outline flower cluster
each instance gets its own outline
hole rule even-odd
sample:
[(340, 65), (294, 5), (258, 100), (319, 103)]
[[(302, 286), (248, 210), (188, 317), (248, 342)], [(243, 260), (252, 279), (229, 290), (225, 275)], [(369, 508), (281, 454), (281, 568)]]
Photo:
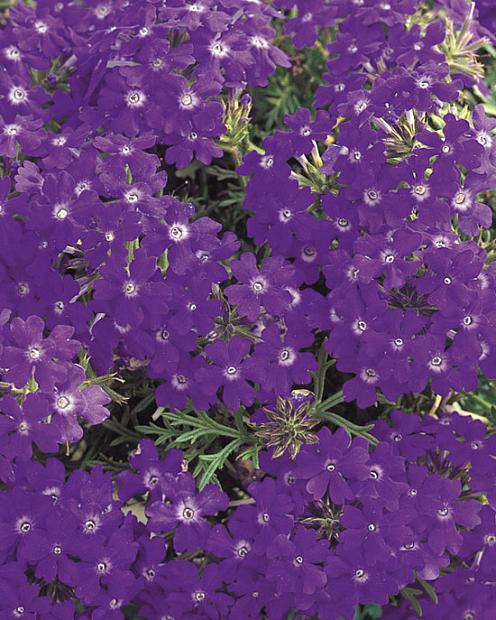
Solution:
[[(0, 8), (0, 589), (0, 617), (40, 620), (122, 620), (136, 615), (151, 620), (312, 617), (351, 620), (358, 604), (384, 604), (386, 616), (409, 618), (423, 591), (424, 618), (450, 620), (461, 610), (464, 620), (486, 616), (494, 607), (496, 528), (496, 441), (483, 423), (444, 411), (451, 393), (475, 391), (480, 373), (496, 379), (496, 273), (489, 192), (496, 187), (496, 123), (472, 97), (487, 92), (477, 51), (495, 33), (491, 1), (440, 0), (426, 4), (417, 0), (101, 0), (37, 0)], [(121, 472), (115, 476), (94, 465), (92, 448), (78, 464), (76, 444), (85, 452), (84, 428), (108, 419), (111, 398), (125, 404), (132, 431), (114, 416), (105, 427), (125, 429), (115, 446), (139, 441), (137, 413), (154, 401), (172, 420), (168, 443), (193, 446), (204, 429), (195, 428), (183, 443), (172, 438), (183, 418), (212, 422), (204, 434), (221, 452), (185, 454), (173, 448), (160, 455), (151, 440), (140, 441), (134, 452), (108, 464)], [(299, 55), (312, 46), (326, 68), (309, 108), (296, 109), (272, 135), (250, 133), (250, 116), (258, 91), (280, 67), (298, 74)], [(327, 371), (335, 363), (346, 401), (356, 401), (359, 409), (408, 394), (436, 397), (430, 417), (396, 410), (365, 430), (326, 409)], [(237, 225), (230, 226), (207, 195), (187, 197), (188, 180), (211, 175), (238, 183), (232, 203)], [(229, 483), (196, 485), (195, 475), (219, 471), (229, 457), (241, 460), (254, 454), (249, 483), (234, 464), (224, 471)], [(133, 410), (110, 384), (130, 378), (132, 398), (144, 390), (146, 398)], [(322, 425), (325, 415), (357, 436)], [(46, 458), (66, 444), (66, 457)], [(306, 390), (293, 391), (314, 382), (315, 400)], [(298, 49), (293, 62), (283, 49)]]
[(17, 460), (28, 460), (32, 457), (33, 443), (40, 452), (57, 452), (60, 444), (78, 441), (84, 435), (80, 420), (92, 425), (99, 424), (109, 416), (109, 410), (105, 407), (111, 400), (100, 386), (86, 381), (85, 368), (73, 361), (81, 346), (79, 341), (72, 339), (74, 327), (57, 323), (48, 333), (45, 323), (39, 316), (31, 315), (25, 320), (19, 317), (13, 318), (4, 331), (4, 340), (0, 344), (0, 367), (4, 369), (3, 378), (8, 391), (0, 398), (0, 479), (9, 480), (13, 474), (13, 463)]
[[(0, 150), (8, 175), (1, 178), (2, 289), (6, 314), (1, 326), (7, 340), (14, 320), (44, 321), (47, 329), (70, 329), (91, 358), (92, 368), (98, 373), (146, 365), (149, 377), (162, 381), (156, 395), (159, 403), (180, 410), (189, 398), (203, 410), (220, 399), (230, 410), (254, 402), (254, 384), (271, 377), (261, 392), (286, 393), (294, 382), (308, 382), (316, 363), (310, 354), (298, 351), (314, 342), (309, 328), (283, 337), (282, 317), (300, 320), (294, 309), (300, 300), (293, 266), (279, 259), (269, 259), (260, 270), (252, 253), (243, 254), (227, 271), (226, 264), (240, 249), (234, 233), (221, 234), (221, 224), (207, 217), (198, 218), (192, 205), (181, 201), (166, 191), (167, 165), (186, 166), (194, 157), (205, 164), (222, 154), (215, 141), (225, 130), (221, 93), (235, 100), (241, 88), (264, 85), (277, 64), (288, 67), (288, 57), (270, 42), (275, 33), (268, 22), (277, 13), (264, 3), (223, 2), (179, 3), (162, 7), (149, 3), (83, 6), (62, 5), (29, 7), (21, 4), (11, 10), (3, 36), (4, 67), (0, 77)], [(263, 340), (252, 335), (261, 310), (274, 313)], [(232, 271), (239, 282), (226, 289), (227, 300), (219, 286)], [(7, 369), (4, 380), (10, 383), (9, 359), (0, 366)], [(70, 386), (83, 379), (78, 370), (70, 380)], [(259, 343), (251, 359), (247, 360), (254, 340)], [(66, 433), (63, 440), (75, 439), (75, 430)], [(35, 362), (46, 373), (43, 356)]]
[[(356, 603), (387, 603), (389, 595), (396, 595), (417, 579), (440, 585), (440, 595), (453, 602), (425, 617), (449, 618), (450, 608), (461, 600), (494, 601), (494, 551), (496, 536), (494, 463), (496, 442), (481, 423), (450, 414), (430, 423), (398, 411), (392, 414), (393, 425), (379, 424), (376, 433), (380, 441), (371, 452), (364, 439), (352, 439), (343, 431), (319, 430), (317, 444), (304, 447), (296, 459), (274, 458), (271, 452), (260, 455), (264, 478), (249, 484), (241, 500), (232, 500), (213, 483), (198, 491), (179, 450), (170, 450), (162, 460), (150, 440), (143, 440), (130, 459), (131, 468), (117, 477), (118, 496), (113, 492), (112, 477), (97, 467), (89, 472), (75, 471), (66, 479), (63, 464), (50, 458), (45, 464), (25, 462), (16, 466), (15, 478), (0, 498), (0, 521), (2, 525), (2, 587), (8, 593), (0, 603), (5, 613), (23, 608), (35, 618), (84, 618), (74, 612), (83, 608), (95, 619), (123, 618), (123, 610), (133, 602), (144, 618), (159, 620), (166, 608), (170, 618), (259, 618), (262, 611), (270, 618), (284, 618), (293, 609), (308, 616), (353, 618)], [(139, 498), (145, 498), (145, 515), (139, 510)], [(484, 594), (471, 599), (474, 588)], [(484, 495), (486, 504), (475, 501)], [(462, 563), (465, 568), (451, 572)]]
[[(494, 271), (486, 263), (486, 250), (476, 240), (480, 230), (491, 225), (491, 210), (479, 197), (494, 185), (493, 123), (478, 105), (470, 122), (450, 112), (462, 87), (474, 81), (472, 76), (452, 73), (440, 46), (446, 31), (442, 21), (436, 21), (424, 32), (415, 26), (405, 32), (404, 22), (416, 8), (413, 2), (402, 2), (393, 10), (345, 2), (314, 12), (303, 2), (297, 17), (285, 22), (297, 45), (312, 45), (316, 25), (339, 20), (339, 31), (328, 47), (328, 71), (315, 99), (316, 115), (303, 108), (286, 120), (288, 131), (278, 131), (264, 140), (264, 150), (247, 153), (239, 173), (251, 176), (244, 205), (250, 212), (247, 231), (257, 245), (267, 244), (271, 255), (261, 262), (252, 251), (239, 254), (239, 240), (210, 217), (198, 217), (193, 206), (168, 193), (166, 164), (187, 165), (195, 153), (203, 164), (222, 154), (215, 141), (225, 130), (221, 91), (235, 98), (242, 87), (264, 84), (275, 63), (287, 65), (287, 57), (270, 43), (272, 9), (259, 3), (178, 4), (157, 9), (151, 2), (135, 14), (129, 6), (98, 5), (94, 10), (56, 5), (52, 11), (21, 5), (12, 11), (5, 37), (1, 150), (9, 176), (2, 177), (2, 278), (9, 315), (2, 327), (8, 331), (12, 319), (38, 315), (50, 327), (70, 324), (100, 374), (114, 367), (147, 366), (150, 378), (162, 381), (157, 393), (158, 403), (180, 410), (189, 398), (202, 410), (220, 401), (232, 410), (257, 400), (265, 402), (309, 382), (316, 363), (310, 351), (316, 329), (330, 332), (327, 349), (338, 361), (338, 369), (356, 376), (345, 384), (346, 397), (365, 407), (375, 402), (377, 388), (394, 401), (401, 393), (422, 391), (430, 380), (436, 393), (475, 389), (477, 369), (494, 375), (494, 331), (489, 309), (494, 305)], [(316, 286), (323, 276), (329, 292), (324, 298)], [(320, 156), (317, 143), (327, 143), (332, 132), (332, 142)], [(57, 85), (68, 80), (69, 92)]]
[[(244, 208), (254, 213), (247, 226), (257, 244), (269, 243), (273, 255), (290, 260), (302, 283), (313, 285), (323, 272), (329, 293), (324, 302), (304, 303), (303, 307), (311, 309), (311, 326), (330, 331), (327, 349), (337, 360), (337, 369), (356, 375), (344, 385), (346, 397), (364, 407), (375, 403), (378, 388), (393, 402), (403, 393), (422, 391), (429, 380), (434, 391), (444, 396), (450, 392), (476, 389), (478, 368), (493, 378), (496, 366), (494, 332), (490, 309), (495, 303), (494, 269), (487, 262), (487, 253), (476, 238), (493, 223), (491, 209), (481, 199), (482, 193), (495, 187), (495, 122), (486, 116), (482, 105), (476, 106), (471, 119), (459, 118), (449, 105), (457, 101), (461, 88), (474, 82), (474, 76), (454, 71), (442, 51), (447, 26), (436, 20), (424, 31), (415, 25), (405, 33), (404, 23), (416, 8), (415, 3), (344, 2), (333, 5), (333, 12), (343, 17), (335, 40), (328, 47), (330, 57), (324, 83), (315, 94), (316, 116), (303, 108), (286, 120), (288, 131), (280, 131), (264, 140), (264, 154), (249, 153), (239, 171), (250, 176)], [(295, 45), (310, 29), (311, 19), (327, 24), (330, 6), (313, 14), (308, 2), (298, 2), (299, 17), (287, 24), (295, 30)], [(322, 155), (318, 143), (329, 144)], [(333, 126), (332, 145), (327, 138)]]

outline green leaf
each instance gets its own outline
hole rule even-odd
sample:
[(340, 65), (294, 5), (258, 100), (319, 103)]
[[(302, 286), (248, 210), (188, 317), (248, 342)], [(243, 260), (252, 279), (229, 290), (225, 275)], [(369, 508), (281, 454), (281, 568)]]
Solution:
[(368, 620), (372, 619), (374, 620), (382, 616), (382, 608), (378, 605), (372, 604), (368, 604), (363, 606), (357, 606), (355, 614), (354, 620)]
[(432, 586), (432, 585), (427, 582), (421, 578), (418, 574), (416, 574), (416, 578), (419, 583), (424, 589), (433, 602), (436, 604), (438, 603), (438, 597), (436, 592)]
[(208, 463), (207, 467), (203, 472), (199, 480), (198, 485), (200, 489), (212, 481), (212, 479), (216, 472), (223, 467), (230, 454), (240, 447), (242, 444), (242, 439), (235, 439), (229, 443), (219, 452), (215, 454), (201, 454), (198, 456), (200, 463)]
[(255, 469), (260, 469), (259, 460), (259, 453), (263, 446), (255, 444), (243, 452), (239, 456), (238, 454), (237, 460), (250, 459), (253, 463), (253, 467), (254, 465)]
[(339, 415), (329, 411), (321, 411), (319, 410), (313, 413), (315, 417), (327, 420), (347, 431), (352, 436), (357, 436), (366, 439), (370, 444), (374, 446), (378, 444), (377, 438), (370, 434), (369, 431), (373, 430), (374, 426), (373, 424), (362, 426), (355, 424)]
[[(159, 416), (163, 426), (153, 423), (147, 426), (140, 426), (136, 429), (146, 435), (156, 435), (155, 444), (170, 448), (177, 447), (185, 450), (185, 458), (189, 461), (195, 460), (194, 477), (199, 479), (200, 488), (211, 482), (218, 482), (216, 473), (224, 467), (226, 461), (232, 453), (243, 445), (252, 443), (256, 439), (249, 435), (243, 417), (243, 409), (238, 410), (232, 417), (234, 423), (233, 427), (224, 424), (205, 412), (192, 409), (178, 413), (166, 412), (159, 408), (154, 417)], [(214, 443), (218, 446), (220, 439), (229, 439), (228, 443), (220, 448), (215, 452), (211, 451)], [(258, 457), (258, 448), (256, 448), (255, 456)]]
[(314, 376), (314, 391), (316, 404), (322, 401), (325, 385), (326, 374), (328, 369), (336, 362), (333, 360), (328, 361), (328, 354), (325, 348), (325, 340), (321, 346), (318, 356), (318, 371), (310, 373)]
[(400, 590), (400, 595), (406, 600), (407, 600), (413, 610), (420, 619), (423, 615), (423, 611), (421, 606), (419, 602), (416, 597), (421, 595), (423, 591), (413, 588), (407, 587)]

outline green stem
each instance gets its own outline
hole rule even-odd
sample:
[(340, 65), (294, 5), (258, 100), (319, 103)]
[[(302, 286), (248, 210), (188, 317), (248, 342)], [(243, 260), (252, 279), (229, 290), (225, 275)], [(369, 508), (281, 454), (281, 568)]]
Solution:
[(316, 413), (322, 412), (328, 409), (336, 406), (344, 402), (344, 396), (342, 390), (341, 390), (325, 400), (321, 402), (317, 402), (313, 408)]
[(374, 428), (374, 425), (361, 426), (357, 425), (337, 414), (327, 411), (317, 412), (313, 415), (318, 418), (322, 418), (331, 422), (347, 431), (350, 435), (355, 436), (362, 437), (367, 440), (370, 444), (375, 446), (378, 444), (378, 440), (368, 432)]
[(472, 393), (469, 397), (475, 400), (486, 409), (491, 412), (493, 406), (482, 397), (476, 393)]

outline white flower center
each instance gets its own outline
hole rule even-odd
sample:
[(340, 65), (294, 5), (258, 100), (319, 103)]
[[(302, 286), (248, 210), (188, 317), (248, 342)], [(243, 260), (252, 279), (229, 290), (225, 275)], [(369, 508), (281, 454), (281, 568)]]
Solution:
[(111, 11), (111, 6), (106, 4), (99, 4), (94, 10), (94, 12), (97, 18), (101, 20), (105, 19), (110, 13)]
[(197, 96), (193, 92), (189, 92), (183, 93), (179, 99), (179, 104), (182, 109), (192, 109), (197, 106), (199, 101)]
[(292, 212), (290, 209), (284, 208), (286, 209), (281, 209), (279, 212), (279, 221), (283, 223), (286, 223), (292, 219)]
[(230, 366), (225, 369), (225, 375), (229, 380), (233, 380), (235, 379), (237, 374), (238, 374), (238, 369), (234, 366)]
[(431, 371), (438, 373), (442, 372), (446, 370), (446, 363), (441, 356), (435, 356), (429, 361), (428, 366)]
[(428, 198), (430, 194), (430, 192), (428, 186), (422, 184), (418, 184), (413, 187), (412, 192), (411, 192), (413, 196), (418, 202), (422, 202)]
[(139, 202), (139, 201), (141, 197), (141, 193), (139, 190), (135, 189), (130, 189), (132, 190), (127, 191), (124, 196), (125, 199), (128, 203), (133, 204)]
[(27, 91), (21, 86), (12, 86), (8, 94), (8, 98), (10, 102), (14, 105), (18, 105), (24, 102), (28, 99)]
[(455, 196), (453, 200), (453, 205), (456, 210), (464, 212), (468, 210), (471, 202), (470, 195), (465, 192), (459, 191)]
[(279, 353), (279, 365), (287, 367), (293, 365), (296, 359), (296, 355), (294, 349), (289, 347), (282, 349)]
[(482, 145), (485, 149), (490, 150), (492, 146), (493, 140), (492, 136), (487, 132), (485, 131), (479, 131), (476, 136), (477, 141)]
[(28, 354), (29, 358), (33, 359), (31, 360), (36, 360), (40, 359), (41, 355), (41, 349), (37, 347), (34, 346), (29, 349)]
[(58, 408), (63, 410), (70, 406), (70, 400), (64, 395), (63, 395), (58, 398), (56, 403)]
[(32, 528), (32, 523), (29, 517), (24, 516), (24, 517), (19, 518), (16, 522), (16, 526), (15, 526), (17, 531), (22, 534), (26, 534), (30, 532)]
[(374, 369), (370, 368), (362, 369), (362, 370), (360, 374), (360, 378), (366, 383), (371, 385), (377, 383), (379, 379), (379, 375), (378, 374)]
[(125, 282), (123, 287), (123, 291), (126, 296), (129, 297), (133, 297), (137, 295), (138, 291), (138, 287), (134, 281), (130, 280), (126, 282)]
[(255, 35), (250, 38), (250, 41), (253, 47), (255, 47), (259, 49), (265, 49), (269, 48), (269, 44), (267, 40), (263, 37), (258, 35)]
[(253, 279), (250, 284), (252, 289), (255, 294), (261, 294), (261, 293), (266, 291), (268, 287), (268, 283), (265, 278), (261, 277), (256, 277), (258, 278)]
[(14, 136), (18, 135), (20, 128), (18, 125), (14, 124), (9, 124), (4, 127), (4, 133), (9, 136)]
[(125, 99), (128, 106), (134, 108), (142, 107), (146, 101), (146, 94), (139, 90), (131, 90), (126, 94)]
[(360, 568), (355, 571), (354, 576), (354, 580), (359, 582), (360, 583), (364, 583), (368, 581), (369, 575), (362, 569)]
[(186, 239), (189, 235), (189, 231), (188, 227), (178, 223), (173, 223), (169, 229), (169, 236), (171, 240), (176, 241), (181, 241)]
[(17, 62), (20, 61), (21, 57), (21, 53), (19, 49), (15, 46), (11, 46), (4, 49), (4, 54), (7, 59), (10, 60)]
[(61, 221), (66, 219), (69, 214), (69, 212), (66, 205), (55, 205), (54, 210), (54, 215), (57, 220)]
[(209, 48), (211, 55), (218, 58), (222, 58), (226, 57), (229, 53), (229, 48), (225, 45), (218, 41), (213, 41)]
[(375, 189), (369, 189), (364, 192), (364, 201), (367, 205), (372, 206), (380, 202), (381, 198), (381, 192)]
[(91, 187), (91, 181), (87, 180), (82, 180), (76, 185), (75, 190), (74, 190), (77, 196), (79, 196), (85, 191), (90, 189)]
[(185, 376), (180, 374), (177, 374), (172, 377), (171, 382), (172, 386), (177, 390), (179, 391), (183, 391), (187, 389), (188, 385), (188, 380)]
[(45, 22), (41, 21), (37, 21), (33, 24), (35, 29), (38, 34), (45, 34), (48, 30), (48, 26)]
[(419, 88), (422, 89), (427, 89), (431, 86), (430, 79), (426, 76), (422, 76), (422, 77), (418, 79), (416, 83)]

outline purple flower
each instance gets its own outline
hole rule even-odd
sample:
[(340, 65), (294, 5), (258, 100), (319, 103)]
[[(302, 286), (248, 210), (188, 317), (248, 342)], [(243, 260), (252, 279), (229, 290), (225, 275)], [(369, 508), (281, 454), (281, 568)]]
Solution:
[(4, 396), (0, 401), (0, 432), (4, 445), (0, 448), (2, 455), (7, 456), (10, 460), (31, 458), (33, 442), (42, 452), (58, 452), (58, 444), (62, 442), (60, 433), (54, 424), (47, 423), (50, 414), (48, 401), (40, 395), (31, 393), (27, 395), (21, 407), (12, 396)]
[[(394, 582), (385, 570), (381, 571), (376, 567), (371, 567), (358, 552), (351, 556), (343, 553), (344, 548), (341, 553), (332, 555), (327, 561), (326, 570), (328, 581), (334, 585), (331, 597), (331, 603), (334, 613), (345, 613), (348, 617), (357, 602), (366, 603), (373, 603), (381, 605), (386, 603), (388, 592), (395, 589)], [(321, 613), (326, 609), (324, 605)]]
[(161, 479), (161, 486), (163, 497), (167, 500), (153, 502), (147, 509), (147, 514), (151, 520), (151, 528), (156, 531), (169, 531), (175, 528), (174, 545), (178, 552), (193, 551), (200, 547), (210, 527), (205, 517), (209, 515), (213, 515), (227, 508), (227, 496), (221, 492), (215, 484), (208, 485), (198, 493), (193, 477), (188, 473), (182, 473), (174, 477), (170, 475)]
[(317, 454), (312, 451), (303, 449), (295, 472), (297, 477), (307, 480), (306, 489), (316, 500), (321, 499), (327, 491), (334, 504), (340, 504), (355, 497), (348, 481), (353, 480), (365, 480), (369, 471), (368, 467), (369, 455), (367, 450), (361, 441), (351, 439), (344, 430), (338, 429), (333, 435), (328, 428), (323, 428), (319, 433), (319, 450)]
[(137, 549), (137, 543), (130, 538), (130, 533), (123, 528), (113, 531), (108, 540), (102, 539), (98, 536), (90, 541), (86, 541), (84, 545), (76, 547), (81, 560), (76, 573), (71, 575), (69, 580), (75, 588), (77, 596), (88, 602), (97, 602), (102, 590), (109, 589), (118, 584), (127, 588), (132, 588), (134, 583), (134, 576), (130, 569), (132, 563), (136, 557)]
[(244, 570), (248, 564), (248, 570), (255, 570), (257, 567), (257, 560), (251, 552), (253, 547), (253, 536), (248, 536), (244, 524), (242, 520), (237, 520), (234, 515), (230, 519), (227, 527), (219, 524), (213, 527), (207, 542), (206, 546), (209, 551), (218, 557), (222, 558), (221, 566), (224, 575), (223, 580), (227, 583), (231, 583), (238, 578), (242, 579)]
[(0, 522), (1, 526), (0, 545), (0, 552), (3, 562), (9, 557), (18, 555), (30, 546), (31, 538), (37, 533), (42, 534), (46, 518), (53, 500), (45, 496), (22, 492), (21, 490), (2, 491), (2, 501), (0, 505)]
[(100, 386), (96, 385), (81, 387), (86, 378), (84, 370), (80, 365), (72, 365), (64, 381), (56, 383), (51, 396), (51, 411), (55, 413), (54, 424), (58, 427), (62, 441), (76, 441), (82, 437), (83, 431), (78, 422), (78, 418), (82, 418), (91, 425), (99, 424), (109, 417), (110, 411), (105, 407), (111, 400)]
[(291, 298), (283, 285), (289, 283), (293, 270), (280, 259), (276, 258), (269, 258), (261, 270), (257, 268), (255, 256), (250, 253), (244, 253), (240, 259), (232, 262), (232, 272), (240, 284), (228, 286), (225, 292), (230, 303), (237, 305), (241, 316), (246, 316), (248, 320), (255, 321), (258, 317), (262, 307), (268, 312), (275, 315), (283, 314), (287, 311)]
[(456, 525), (468, 528), (472, 528), (480, 523), (479, 512), (482, 506), (474, 500), (459, 500), (461, 486), (459, 480), (444, 480), (431, 475), (422, 488), (422, 494), (419, 499), (419, 511), (422, 517), (422, 525), (428, 539), (428, 545), (435, 554), (440, 555), (446, 550), (454, 554), (458, 553), (463, 541), (461, 533), (457, 529)]
[(234, 411), (239, 409), (241, 403), (248, 405), (252, 404), (254, 397), (254, 390), (246, 380), (253, 380), (255, 377), (248, 364), (245, 370), (244, 359), (250, 351), (250, 344), (249, 340), (234, 336), (228, 343), (218, 340), (206, 347), (205, 352), (214, 365), (214, 371), (205, 369), (206, 377), (216, 391), (219, 386), (223, 387), (222, 399), (229, 409)]
[(160, 290), (160, 283), (153, 281), (153, 276), (157, 272), (156, 261), (151, 257), (147, 257), (142, 251), (138, 253), (128, 269), (125, 264), (118, 263), (105, 266), (101, 271), (102, 278), (95, 283), (95, 305), (100, 308), (108, 310), (117, 322), (123, 325), (131, 325), (135, 326), (142, 322), (147, 308), (151, 303), (154, 294)]
[(354, 482), (353, 487), (358, 497), (365, 497), (373, 498), (378, 506), (382, 505), (391, 511), (397, 509), (399, 499), (407, 490), (407, 484), (403, 481), (404, 475), (404, 459), (394, 455), (392, 447), (387, 443), (379, 443), (374, 450), (367, 465), (368, 472), (368, 476)]
[(26, 155), (31, 155), (36, 154), (37, 147), (41, 144), (46, 132), (43, 128), (43, 120), (16, 115), (14, 123), (7, 123), (0, 114), (0, 155), (10, 158), (16, 158), (18, 148)]
[(340, 522), (345, 529), (340, 535), (340, 544), (351, 553), (355, 553), (359, 550), (368, 564), (372, 566), (388, 555), (390, 548), (398, 545), (406, 539), (412, 531), (407, 527), (409, 516), (400, 512), (390, 512), (368, 501), (361, 509), (349, 505), (345, 506)]
[(314, 355), (308, 352), (301, 352), (303, 348), (311, 345), (313, 341), (313, 336), (303, 331), (289, 330), (283, 339), (280, 328), (274, 323), (270, 323), (262, 333), (263, 341), (255, 346), (253, 357), (246, 363), (254, 372), (259, 382), (265, 390), (271, 390), (280, 395), (289, 393), (295, 384), (307, 384), (311, 381), (310, 372), (316, 369), (317, 365)]
[(50, 389), (56, 381), (64, 380), (67, 372), (67, 362), (75, 356), (80, 347), (80, 343), (70, 339), (75, 329), (69, 326), (57, 325), (52, 331), (49, 337), (44, 337), (44, 322), (40, 317), (31, 316), (24, 320), (18, 317), (13, 319), (10, 325), (10, 344), (4, 347), (2, 357), (2, 364), (7, 370), (4, 376), (6, 380), (14, 383), (16, 387), (24, 387), (33, 377), (42, 389)]
[(277, 591), (281, 593), (289, 592), (306, 595), (314, 595), (325, 586), (327, 579), (323, 567), (325, 561), (329, 554), (329, 544), (323, 540), (318, 540), (316, 534), (311, 530), (299, 527), (294, 535), (290, 538), (282, 534), (278, 535), (270, 545), (268, 551), (271, 561), (268, 567), (267, 574), (268, 579), (276, 582)]
[(6, 563), (1, 568), (0, 591), (0, 609), (1, 613), (5, 618), (18, 616), (35, 619), (48, 610), (49, 604), (49, 598), (39, 596), (39, 588), (36, 584), (29, 583), (21, 568), (16, 563)]
[(277, 489), (274, 479), (267, 478), (260, 482), (254, 482), (249, 487), (250, 494), (256, 499), (256, 506), (242, 506), (237, 509), (235, 515), (236, 523), (244, 528), (245, 532), (254, 538), (255, 542), (253, 549), (256, 554), (260, 555), (265, 553), (268, 544), (279, 534), (288, 535), (293, 525), (293, 519), (290, 513), (293, 504), (289, 496)]
[(74, 541), (75, 521), (70, 514), (64, 514), (62, 518), (61, 514), (47, 519), (44, 529), (33, 533), (29, 541), (29, 545), (24, 546), (20, 553), (22, 559), (35, 567), (35, 573), (37, 578), (46, 580), (48, 582), (54, 582), (57, 578), (64, 581), (74, 575), (77, 571), (76, 565), (71, 557), (75, 551)]
[(158, 500), (161, 496), (161, 480), (167, 478), (170, 474), (175, 475), (181, 471), (182, 453), (176, 449), (169, 450), (164, 459), (159, 459), (158, 451), (151, 440), (143, 439), (136, 450), (130, 457), (129, 462), (137, 472), (125, 471), (120, 473), (118, 477), (119, 495), (122, 500), (126, 501), (135, 496), (144, 494), (148, 492), (151, 498)]

